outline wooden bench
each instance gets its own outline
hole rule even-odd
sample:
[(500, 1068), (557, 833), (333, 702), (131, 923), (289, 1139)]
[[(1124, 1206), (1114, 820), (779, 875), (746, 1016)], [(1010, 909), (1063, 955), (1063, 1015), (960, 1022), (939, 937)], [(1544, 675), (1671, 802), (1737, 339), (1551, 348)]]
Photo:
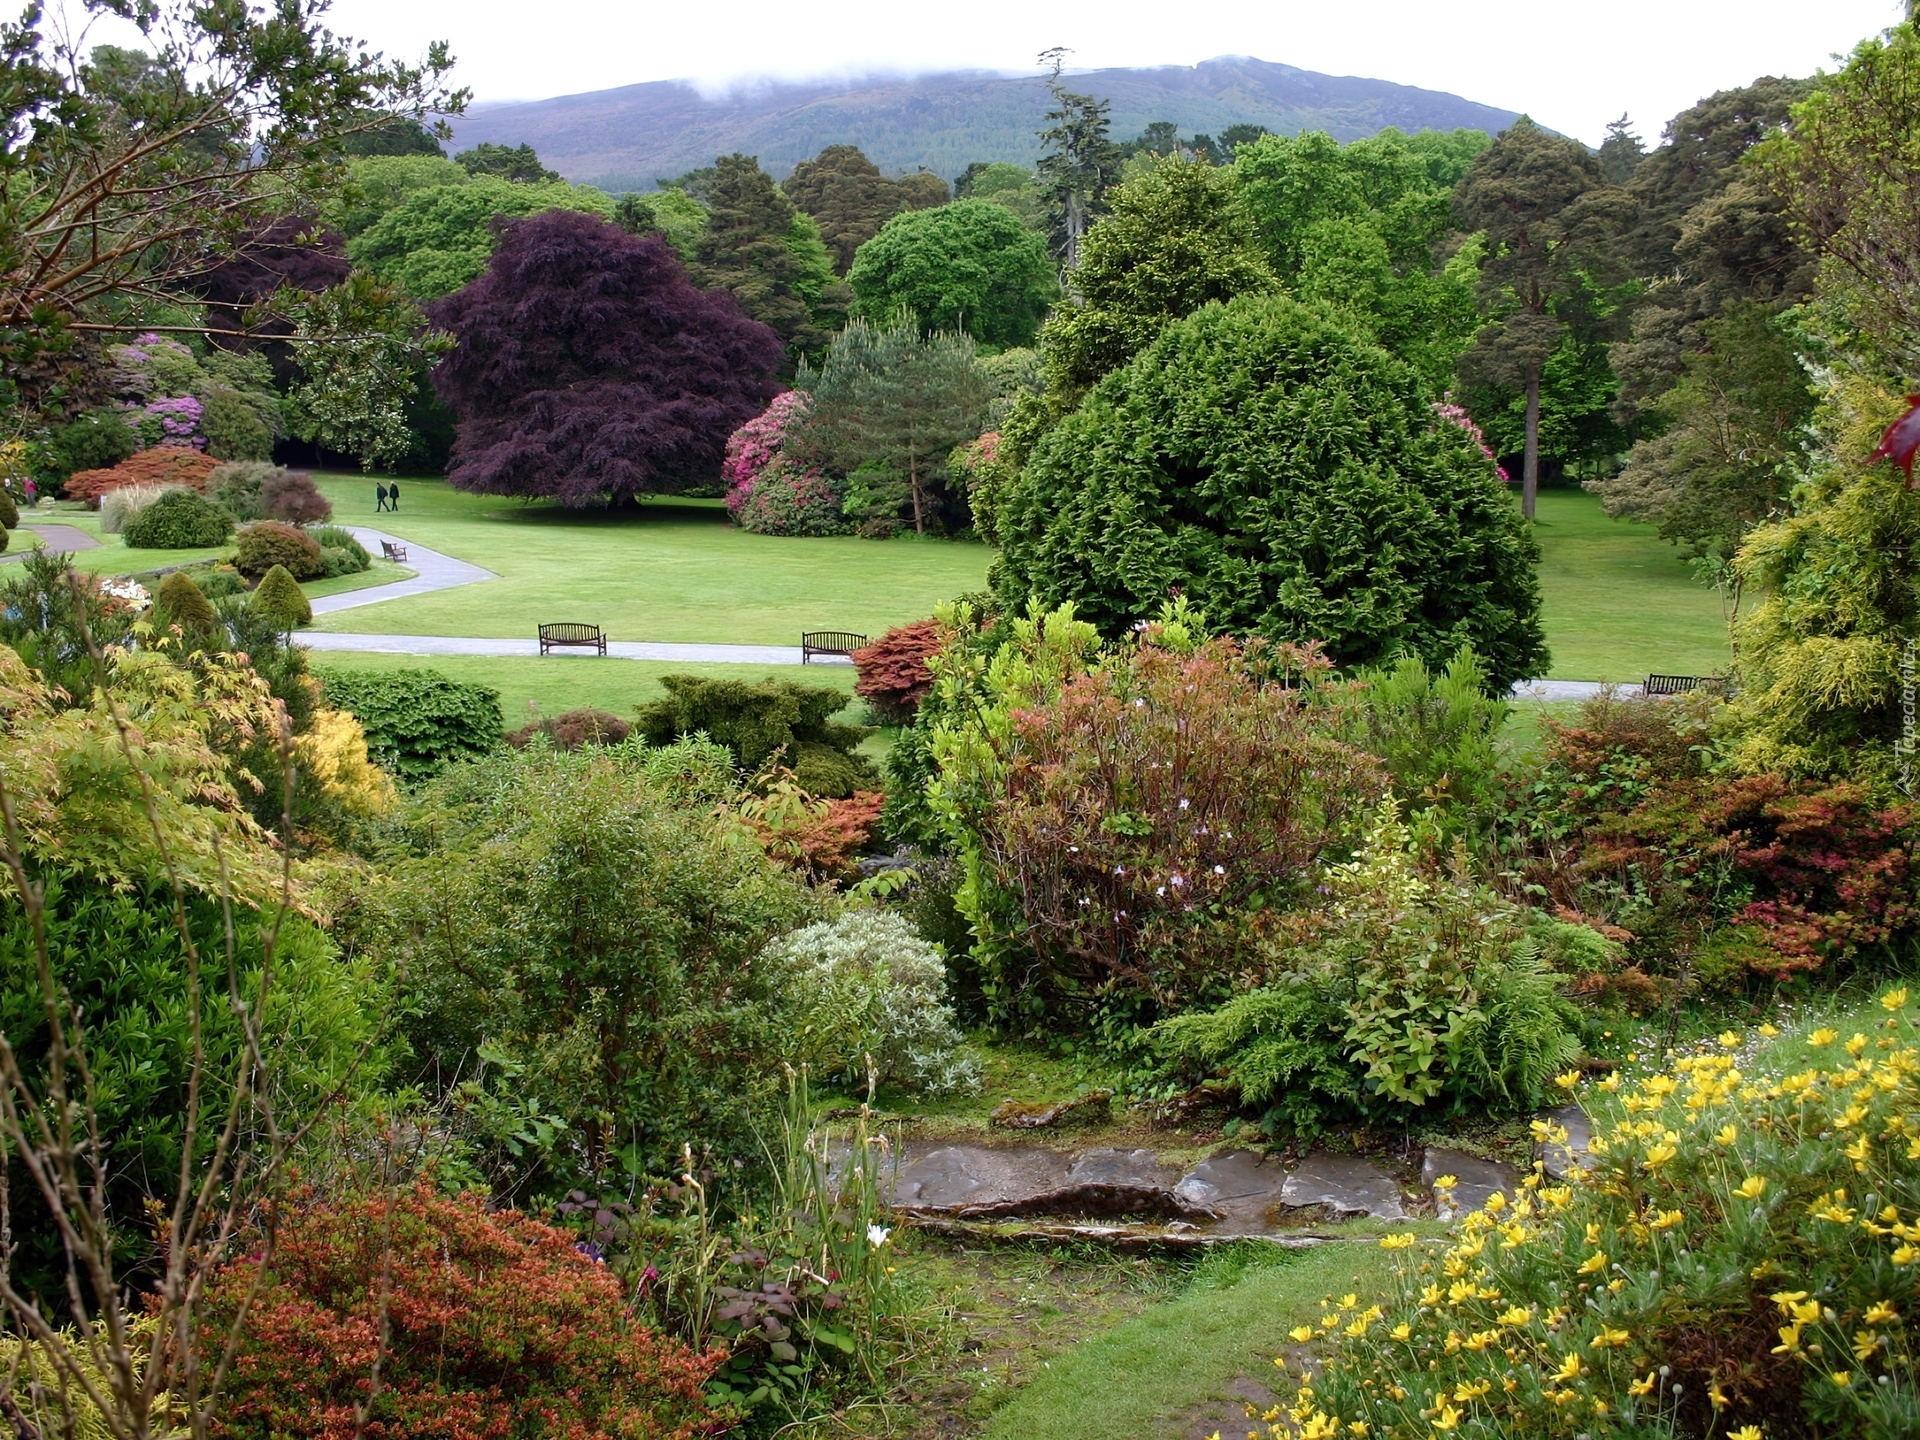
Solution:
[(592, 647), (603, 657), (607, 654), (607, 642), (602, 628), (596, 625), (573, 623), (541, 624), (538, 628), (540, 653), (545, 656), (553, 647)]
[(802, 633), (803, 665), (809, 663), (814, 656), (851, 656), (854, 651), (865, 647), (868, 643), (868, 636), (849, 632), (820, 631)]
[(386, 559), (391, 562), (403, 564), (407, 562), (408, 554), (406, 547), (389, 541), (383, 540), (380, 545)]
[(1705, 677), (1674, 675), (1649, 674), (1643, 683), (1642, 694), (1648, 696), (1671, 696), (1699, 689), (1706, 683)]

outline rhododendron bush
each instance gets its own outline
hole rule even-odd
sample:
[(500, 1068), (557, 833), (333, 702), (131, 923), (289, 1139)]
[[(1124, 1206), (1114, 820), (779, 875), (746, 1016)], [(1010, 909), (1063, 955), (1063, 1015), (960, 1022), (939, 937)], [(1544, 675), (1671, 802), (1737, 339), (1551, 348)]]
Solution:
[(700, 1356), (632, 1319), (620, 1281), (565, 1234), (512, 1212), (490, 1213), (472, 1196), (449, 1200), (423, 1187), (393, 1196), (298, 1204), (280, 1220), (273, 1252), (236, 1259), (213, 1280), (201, 1340), (212, 1349), (244, 1303), (247, 1317), (214, 1434), (226, 1440), (620, 1440), (661, 1440), (712, 1433), (718, 1419), (703, 1398), (703, 1384), (721, 1355)]
[[(1734, 1032), (1661, 1072), (1582, 1085), (1577, 1071), (1561, 1077), (1594, 1118), (1591, 1165), (1538, 1163), (1513, 1194), (1497, 1194), (1458, 1224), (1445, 1247), (1430, 1250), (1406, 1232), (1379, 1242), (1401, 1256), (1391, 1293), (1329, 1300), (1318, 1323), (1293, 1330), (1296, 1342), (1324, 1341), (1332, 1352), (1286, 1406), (1267, 1415), (1272, 1435), (1428, 1440), (1433, 1436), (1723, 1436), (1733, 1440), (1920, 1434), (1913, 1327), (1920, 1314), (1920, 1034), (1905, 987), (1881, 996), (1878, 1022), (1815, 1030), (1803, 1040), (1811, 1061)], [(1567, 1131), (1549, 1121), (1534, 1121), (1535, 1137), (1564, 1161)]]

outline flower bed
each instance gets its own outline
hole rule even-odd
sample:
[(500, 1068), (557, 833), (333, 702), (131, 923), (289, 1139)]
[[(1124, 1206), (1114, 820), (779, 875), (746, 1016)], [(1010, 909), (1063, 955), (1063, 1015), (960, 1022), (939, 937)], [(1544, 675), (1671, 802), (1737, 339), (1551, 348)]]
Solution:
[[(1556, 1183), (1537, 1166), (1514, 1197), (1499, 1195), (1460, 1222), (1447, 1249), (1422, 1260), (1409, 1233), (1380, 1242), (1407, 1252), (1394, 1294), (1364, 1305), (1353, 1295), (1329, 1303), (1318, 1327), (1300, 1326), (1293, 1339), (1333, 1343), (1323, 1372), (1300, 1386), (1288, 1411), (1304, 1440), (1344, 1435), (1384, 1437), (1726, 1435), (1735, 1438), (1920, 1434), (1911, 1325), (1920, 1315), (1920, 1057), (1905, 988), (1882, 996), (1887, 1018), (1846, 1038), (1827, 1028), (1808, 1037), (1817, 1063), (1776, 1077), (1744, 1071), (1739, 1056), (1748, 1039), (1729, 1032), (1716, 1053), (1687, 1056), (1631, 1085), (1614, 1075), (1594, 1086), (1592, 1166)], [(1540, 1120), (1535, 1135), (1548, 1144), (1566, 1135)]]

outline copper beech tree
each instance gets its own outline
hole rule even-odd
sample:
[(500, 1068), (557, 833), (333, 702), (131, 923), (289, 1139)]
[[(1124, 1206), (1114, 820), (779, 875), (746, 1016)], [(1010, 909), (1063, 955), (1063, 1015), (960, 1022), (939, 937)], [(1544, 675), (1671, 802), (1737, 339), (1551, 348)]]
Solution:
[(670, 245), (658, 235), (637, 237), (596, 216), (553, 210), (509, 224), (485, 275), (431, 307), (431, 318), (455, 337), (456, 347), (434, 372), (435, 385), (458, 418), (451, 479), (456, 488), (486, 493), (553, 497), (570, 506), (622, 502), (717, 477), (727, 439), (743, 423), (761, 412), (778, 391), (783, 348), (774, 330), (746, 316), (732, 295), (698, 290)]

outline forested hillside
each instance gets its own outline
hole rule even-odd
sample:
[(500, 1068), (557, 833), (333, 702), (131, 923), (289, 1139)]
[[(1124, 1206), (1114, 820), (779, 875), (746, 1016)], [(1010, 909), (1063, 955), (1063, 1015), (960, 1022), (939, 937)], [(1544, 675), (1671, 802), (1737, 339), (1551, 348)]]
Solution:
[[(479, 106), (455, 123), (457, 149), (483, 142), (530, 143), (566, 178), (616, 191), (651, 188), (657, 179), (709, 164), (715, 155), (737, 151), (755, 155), (776, 179), (830, 143), (856, 144), (888, 175), (923, 166), (949, 178), (976, 160), (1035, 162), (1048, 92), (1036, 77), (949, 74), (903, 79), (774, 83), (707, 96), (686, 81), (663, 81), (525, 103)], [(1215, 133), (1233, 124), (1259, 124), (1282, 134), (1319, 129), (1347, 142), (1392, 126), (1408, 132), (1465, 127), (1496, 133), (1510, 124), (1516, 114), (1451, 95), (1372, 79), (1330, 76), (1243, 56), (1226, 56), (1192, 66), (1100, 70), (1074, 77), (1075, 86), (1110, 98), (1115, 134), (1135, 135), (1153, 121), (1171, 121), (1184, 133)]]

